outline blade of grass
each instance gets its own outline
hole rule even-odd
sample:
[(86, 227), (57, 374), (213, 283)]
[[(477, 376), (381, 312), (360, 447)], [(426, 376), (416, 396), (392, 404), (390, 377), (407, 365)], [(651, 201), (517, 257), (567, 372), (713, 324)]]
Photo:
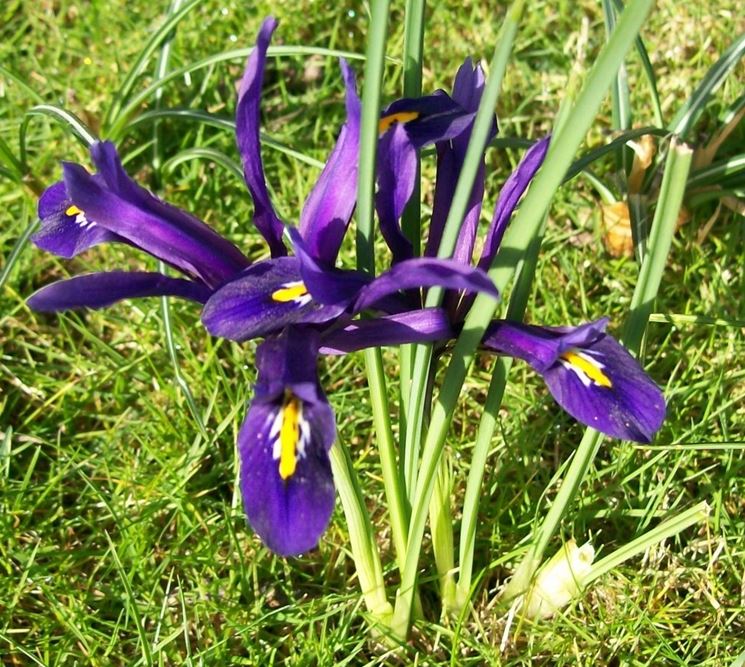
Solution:
[[(664, 127), (664, 122), (658, 90), (656, 76), (646, 48), (643, 40), (640, 35), (635, 41), (636, 49), (642, 64), (642, 69), (650, 89), (650, 99), (655, 121), (659, 127)], [(624, 9), (624, 4), (622, 0), (613, 0), (617, 10), (620, 14)]]
[[(108, 128), (111, 123), (116, 120), (122, 106), (134, 87), (136, 80), (144, 71), (150, 58), (164, 41), (170, 40), (173, 30), (184, 17), (193, 9), (200, 4), (200, 0), (192, 0), (176, 11), (172, 12), (174, 5), (172, 4), (164, 22), (152, 35), (141, 51), (134, 64), (126, 76), (119, 89), (115, 94), (102, 123), (104, 128)], [(175, 6), (182, 4), (178, 1)]]
[[(163, 119), (185, 120), (211, 126), (234, 133), (236, 124), (233, 119), (208, 113), (204, 111), (185, 108), (167, 108), (145, 112), (132, 120), (125, 129), (125, 134), (136, 127)], [(283, 153), (315, 168), (322, 169), (325, 163), (302, 153), (272, 138), (264, 133), (260, 133), (261, 144)]]
[[(146, 87), (138, 93), (132, 96), (119, 112), (108, 128), (106, 136), (116, 142), (120, 139), (131, 117), (139, 107), (158, 91), (170, 83), (201, 69), (209, 68), (218, 63), (235, 60), (243, 61), (252, 53), (253, 47), (249, 47), (222, 52), (173, 70), (168, 75)], [(269, 57), (311, 56), (316, 55), (337, 58), (342, 57), (351, 60), (359, 60), (365, 58), (357, 53), (317, 47), (311, 47), (288, 45), (269, 47), (267, 53)]]
[(19, 134), (20, 162), (25, 165), (27, 152), (26, 147), (26, 136), (29, 123), (33, 117), (42, 116), (49, 117), (65, 126), (87, 149), (98, 140), (94, 132), (81, 120), (74, 114), (59, 106), (45, 104), (33, 107), (26, 112), (21, 123)]
[(635, 539), (593, 564), (591, 569), (579, 582), (583, 588), (618, 566), (664, 540), (674, 536), (686, 529), (698, 523), (707, 519), (710, 513), (710, 507), (706, 501), (702, 501), (689, 509), (661, 523), (656, 527)]
[[(16, 241), (11, 251), (5, 259), (4, 265), (0, 274), (0, 290), (3, 289), (12, 271), (22, 252), (26, 246), (30, 237), (35, 231), (39, 224), (39, 219), (37, 218), (32, 223), (27, 225), (22, 233)], [(28, 205), (25, 201), (23, 205), (22, 220), (28, 220)]]
[(162, 167), (164, 171), (171, 172), (180, 164), (196, 159), (202, 159), (210, 161), (223, 167), (237, 178), (243, 183), (243, 173), (241, 165), (216, 149), (204, 148), (192, 148), (181, 151), (163, 163)]

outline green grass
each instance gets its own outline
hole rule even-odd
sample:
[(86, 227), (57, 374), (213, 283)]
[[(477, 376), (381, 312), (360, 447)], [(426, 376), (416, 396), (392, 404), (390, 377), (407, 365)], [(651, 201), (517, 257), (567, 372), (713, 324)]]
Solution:
[[(54, 317), (31, 313), (23, 301), (34, 289), (59, 277), (107, 267), (155, 267), (154, 262), (113, 247), (98, 248), (66, 263), (25, 245), (0, 292), (0, 499), (0, 658), (8, 665), (387, 664), (395, 659), (369, 641), (340, 508), (317, 550), (299, 559), (279, 560), (264, 549), (246, 526), (235, 488), (234, 444), (254, 377), (253, 346), (212, 340), (197, 323), (197, 309), (174, 301), (170, 307), (179, 366), (207, 430), (203, 436), (175, 379), (158, 299), (125, 303), (104, 311)], [(734, 325), (654, 322), (649, 327), (645, 364), (669, 400), (669, 417), (652, 447), (607, 441), (562, 528), (563, 537), (591, 538), (606, 553), (701, 499), (712, 505), (711, 520), (601, 578), (581, 600), (555, 619), (523, 627), (500, 649), (506, 618), (494, 595), (517, 561), (522, 541), (555, 492), (558, 472), (584, 431), (553, 404), (539, 378), (523, 364), (514, 364), (485, 478), (476, 547), (474, 611), (459, 623), (438, 625), (432, 553), (425, 548), (423, 603), (427, 616), (414, 633), (403, 664), (731, 665), (745, 649), (743, 580), (745, 556), (745, 348), (742, 325), (745, 315), (745, 235), (741, 219), (725, 209), (703, 244), (695, 239), (714, 207), (702, 209), (677, 233), (656, 306), (658, 314), (717, 317)], [(123, 79), (166, 11), (166, 3), (61, 2), (11, 2), (0, 9), (0, 58), (45, 102), (65, 105), (95, 130)], [(596, 232), (598, 196), (580, 177), (561, 188), (555, 201), (528, 309), (528, 321), (561, 324), (610, 314), (617, 333), (628, 308), (638, 272), (634, 261), (608, 257)], [(584, 59), (591, 63), (604, 39), (601, 2), (532, 3), (520, 28), (498, 107), (502, 135), (533, 138), (545, 132), (558, 109), (585, 16), (589, 24)], [(204, 1), (182, 21), (173, 43), (172, 69), (252, 42), (261, 17), (270, 10), (282, 20), (277, 42), (364, 52), (367, 8), (360, 2), (332, 11), (323, 3), (255, 4)], [(661, 0), (642, 32), (656, 72), (665, 118), (668, 122), (735, 34), (738, 4), (728, 0), (704, 8)], [(316, 160), (325, 158), (344, 114), (340, 77), (334, 60), (271, 59), (263, 107), (267, 134)], [(340, 438), (351, 447), (388, 569), (394, 563), (361, 354), (324, 362), (322, 380), (337, 414)], [(204, 218), (256, 259), (265, 252), (260, 237), (249, 227), (251, 204), (241, 180), (220, 166), (202, 160), (182, 163), (165, 176), (164, 197)], [(505, 4), (447, 2), (428, 12), (423, 90), (449, 86), (456, 67), (465, 55), (490, 56)], [(232, 116), (242, 63), (237, 60), (197, 72), (166, 87), (161, 104)], [(470, 449), (489, 380), (490, 359), (476, 359), (448, 439), (458, 499), (462, 494)], [(36, 117), (29, 128), (29, 164), (42, 184), (58, 178), (60, 158), (88, 162), (83, 148), (58, 125)], [(268, 147), (264, 154), (275, 203), (286, 220), (295, 219), (318, 170)], [(34, 217), (35, 200), (27, 190), (0, 177), (0, 255), (6, 258)], [(161, 123), (164, 157), (195, 147), (217, 149), (236, 159), (231, 132), (176, 119)], [(39, 100), (0, 74), (0, 135), (15, 151), (22, 114)], [(149, 183), (152, 127), (134, 126), (120, 145), (140, 182)], [(703, 141), (716, 127), (719, 114), (741, 94), (742, 64), (712, 99), (692, 138)], [(488, 155), (487, 213), (518, 152), (492, 149)], [(637, 58), (628, 63), (635, 126), (654, 122)], [(605, 143), (612, 112), (608, 101), (588, 138), (588, 146)], [(397, 57), (403, 45), (402, 3), (397, 3), (388, 54)], [(400, 66), (388, 63), (385, 90), (389, 100), (401, 89)], [(432, 201), (432, 161), (424, 164), (425, 213)], [(604, 177), (615, 167), (610, 156), (592, 167)], [(135, 94), (147, 86), (154, 61), (134, 87)], [(395, 355), (386, 354), (394, 398)], [(343, 260), (354, 265), (351, 236)], [(742, 128), (729, 140), (743, 145)], [(389, 260), (381, 246), (377, 266)]]

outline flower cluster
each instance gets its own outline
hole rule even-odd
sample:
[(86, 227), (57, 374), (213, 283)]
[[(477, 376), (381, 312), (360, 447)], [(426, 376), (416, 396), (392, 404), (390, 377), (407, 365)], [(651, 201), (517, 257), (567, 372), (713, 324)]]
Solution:
[[(40, 311), (104, 307), (126, 298), (166, 295), (187, 298), (202, 305), (201, 321), (211, 334), (236, 341), (264, 338), (257, 351), (258, 376), (252, 401), (238, 438), (243, 502), (250, 525), (270, 549), (285, 556), (313, 549), (330, 520), (335, 495), (328, 454), (335, 437), (334, 415), (318, 379), (318, 354), (341, 354), (373, 346), (450, 340), (478, 292), (499, 296), (486, 273), (516, 205), (543, 161), (550, 140), (537, 141), (502, 188), (480, 259), (472, 261), (484, 190), (484, 164), (478, 173), (453, 259), (435, 258), (450, 202), (463, 161), (484, 82), (483, 73), (468, 60), (458, 71), (452, 95), (440, 91), (422, 98), (396, 100), (382, 112), (379, 127), (376, 208), (382, 233), (393, 253), (392, 268), (377, 277), (337, 267), (338, 253), (355, 207), (359, 158), (360, 106), (353, 70), (342, 59), (341, 68), (346, 90), (346, 120), (318, 180), (304, 204), (297, 227), (284, 225), (273, 208), (264, 174), (259, 137), (259, 112), (266, 53), (276, 22), (270, 18), (263, 23), (241, 83), (236, 112), (236, 136), (247, 186), (254, 203), (253, 223), (268, 243), (270, 258), (253, 264), (233, 245), (199, 219), (158, 199), (127, 176), (114, 146), (104, 141), (91, 146), (91, 158), (97, 170), (93, 175), (77, 164), (63, 163), (63, 180), (46, 189), (39, 202), (40, 231), (32, 238), (39, 248), (69, 258), (100, 243), (121, 242), (158, 258), (184, 276), (176, 279), (157, 272), (111, 271), (78, 276), (47, 285), (29, 298), (30, 307)], [(542, 327), (495, 320), (483, 338), (483, 349), (524, 359), (542, 375), (558, 403), (575, 418), (611, 436), (648, 442), (665, 417), (663, 395), (630, 355), (605, 332), (605, 319), (574, 328)], [(422, 257), (416, 257), (399, 220), (414, 190), (417, 152), (430, 144), (437, 149), (437, 182), (429, 237)], [(424, 308), (417, 290), (437, 286), (448, 290), (444, 308)]]

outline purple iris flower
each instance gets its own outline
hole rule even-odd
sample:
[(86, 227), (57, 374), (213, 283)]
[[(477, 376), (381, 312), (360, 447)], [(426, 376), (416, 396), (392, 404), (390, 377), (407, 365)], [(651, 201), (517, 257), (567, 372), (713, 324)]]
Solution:
[[(372, 346), (432, 341), (452, 337), (451, 325), (443, 309), (412, 309), (407, 290), (436, 286), (466, 292), (482, 291), (497, 297), (495, 286), (483, 271), (456, 261), (427, 258), (405, 260), (377, 278), (334, 266), (355, 206), (359, 152), (360, 105), (352, 69), (342, 60), (341, 67), (346, 89), (347, 119), (319, 179), (304, 204), (297, 229), (285, 226), (272, 207), (264, 174), (259, 137), (259, 113), (266, 54), (276, 21), (271, 17), (263, 22), (240, 86), (236, 117), (236, 135), (246, 183), (254, 202), (253, 222), (268, 243), (272, 258), (253, 264), (232, 244), (193, 216), (165, 203), (134, 182), (124, 170), (112, 143), (96, 143), (90, 150), (97, 172), (93, 175), (77, 164), (63, 164), (64, 179), (47, 189), (39, 202), (40, 231), (32, 239), (40, 248), (69, 258), (95, 245), (110, 242), (124, 243), (154, 256), (181, 272), (184, 278), (173, 278), (157, 272), (101, 272), (75, 277), (46, 286), (28, 298), (30, 307), (43, 311), (105, 307), (125, 298), (164, 295), (184, 297), (203, 304), (202, 321), (211, 334), (239, 341), (265, 336), (258, 350), (256, 392), (237, 441), (242, 471), (241, 489), (249, 522), (267, 545), (281, 555), (295, 555), (314, 547), (329, 521), (335, 499), (327, 454), (335, 434), (333, 412), (318, 383), (317, 354), (342, 354)], [(405, 126), (414, 146), (450, 137), (464, 117), (462, 109), (442, 93), (416, 103), (420, 120), (409, 124), (411, 111), (386, 110), (380, 123)], [(353, 320), (362, 311), (374, 311), (377, 317)], [(288, 256), (284, 237), (290, 238), (295, 255)]]
[[(483, 338), (483, 347), (491, 351), (525, 360), (542, 375), (549, 389), (561, 407), (578, 420), (612, 437), (649, 443), (662, 424), (665, 414), (665, 402), (662, 392), (641, 368), (636, 360), (612, 337), (605, 333), (607, 318), (576, 327), (539, 327), (498, 320), (493, 321)], [(476, 266), (485, 270), (491, 265), (513, 213), (546, 156), (550, 139), (546, 136), (529, 147), (517, 168), (504, 183)], [(425, 255), (436, 254), (473, 125), (472, 120), (457, 134), (437, 143), (437, 177), (432, 218)], [(484, 187), (484, 165), (482, 160), (471, 194), (465, 217), (455, 247), (453, 259), (469, 267), (474, 261), (475, 238)], [(473, 113), (478, 107), (484, 84), (484, 77), (479, 67), (466, 60), (457, 73), (452, 97), (464, 111)], [(444, 299), (454, 330), (459, 328), (473, 302), (473, 295), (450, 290)], [(393, 255), (397, 257), (396, 247), (392, 246)]]

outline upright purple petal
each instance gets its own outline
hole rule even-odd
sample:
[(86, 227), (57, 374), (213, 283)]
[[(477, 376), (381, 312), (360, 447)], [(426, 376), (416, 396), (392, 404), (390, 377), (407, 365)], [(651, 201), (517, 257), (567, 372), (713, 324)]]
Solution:
[(263, 167), (259, 132), (260, 122), (260, 104), (267, 50), (273, 33), (277, 25), (277, 20), (270, 16), (263, 21), (257, 38), (256, 45), (248, 59), (240, 87), (236, 115), (236, 138), (243, 165), (245, 180), (254, 202), (254, 211), (253, 222), (268, 243), (273, 257), (286, 255), (286, 249), (282, 241), (283, 225), (274, 210), (267, 188)]
[(399, 222), (406, 206), (413, 193), (417, 172), (417, 153), (409, 138), (404, 125), (399, 123), (381, 138), (378, 147), (378, 189), (375, 199), (375, 203), (382, 234), (392, 252), (394, 263), (413, 258), (413, 249), (410, 241), (403, 233)]
[(84, 212), (74, 205), (67, 195), (64, 183), (60, 181), (47, 188), (39, 198), (38, 213), (42, 228), (31, 237), (32, 242), (43, 250), (65, 258), (71, 258), (91, 247), (101, 243), (121, 241), (126, 240), (98, 224), (86, 216)]
[(72, 309), (88, 308), (97, 309), (109, 306), (123, 299), (156, 296), (177, 296), (201, 303), (206, 302), (210, 291), (204, 286), (187, 280), (171, 278), (159, 273), (115, 271), (81, 275), (45, 286), (28, 298), (27, 303), (34, 310), (44, 312), (55, 312)]
[(323, 336), (320, 352), (324, 354), (343, 354), (371, 347), (376, 347), (447, 340), (453, 336), (453, 331), (446, 313), (442, 308), (426, 308), (378, 318), (357, 320), (346, 325)]
[[(470, 139), (477, 110), (482, 96), (485, 78), (479, 65), (474, 66), (468, 57), (457, 72), (453, 88), (453, 99), (467, 112), (471, 113), (470, 120), (461, 133), (446, 142), (438, 142), (437, 147), (438, 160), (433, 210), (428, 241), (425, 251), (426, 256), (436, 256), (441, 242), (442, 235)], [(471, 265), (473, 251), (484, 193), (485, 171), (485, 164), (482, 156), (470, 195), (453, 254), (453, 259)], [(490, 135), (496, 134), (497, 128), (495, 121)]]
[(483, 272), (475, 268), (466, 266), (452, 260), (418, 258), (398, 263), (387, 272), (382, 274), (361, 290), (352, 310), (358, 312), (373, 306), (382, 299), (401, 290), (439, 286), (448, 289), (483, 292), (497, 298), (499, 294), (491, 279)]
[(237, 278), (221, 287), (209, 298), (202, 312), (202, 322), (209, 332), (215, 336), (241, 341), (278, 332), (290, 324), (317, 323), (328, 321), (341, 313), (345, 307), (327, 306), (314, 300), (302, 279), (298, 260), (294, 257), (281, 257), (257, 263), (250, 267)]
[(359, 160), (360, 125), (360, 101), (357, 94), (354, 72), (345, 60), (341, 59), (341, 66), (346, 88), (346, 106), (347, 120), (342, 128), (336, 144), (317, 182), (306, 201), (301, 214), (299, 228), (310, 252), (316, 259), (329, 265), (333, 265), (356, 204)]
[(665, 418), (665, 401), (662, 392), (643, 370), (635, 359), (611, 336), (603, 333), (607, 320), (602, 320), (574, 328), (530, 326), (497, 320), (488, 328), (483, 341), (484, 346), (497, 352), (525, 360), (543, 376), (550, 391), (560, 406), (579, 421), (612, 437), (649, 443)]
[(241, 488), (245, 510), (249, 523), (265, 544), (273, 551), (284, 556), (300, 554), (316, 546), (321, 535), (327, 526), (334, 507), (335, 494), (328, 453), (335, 438), (334, 415), (318, 383), (316, 368), (317, 342), (312, 334), (290, 330), (286, 335), (264, 341), (257, 353), (258, 378), (256, 393), (238, 438), (238, 450), (241, 462)]
[(484, 270), (488, 270), (498, 250), (505, 231), (512, 215), (520, 199), (528, 187), (536, 173), (542, 164), (548, 150), (550, 139), (550, 134), (534, 144), (527, 152), (516, 169), (505, 182), (500, 193), (478, 266)]

